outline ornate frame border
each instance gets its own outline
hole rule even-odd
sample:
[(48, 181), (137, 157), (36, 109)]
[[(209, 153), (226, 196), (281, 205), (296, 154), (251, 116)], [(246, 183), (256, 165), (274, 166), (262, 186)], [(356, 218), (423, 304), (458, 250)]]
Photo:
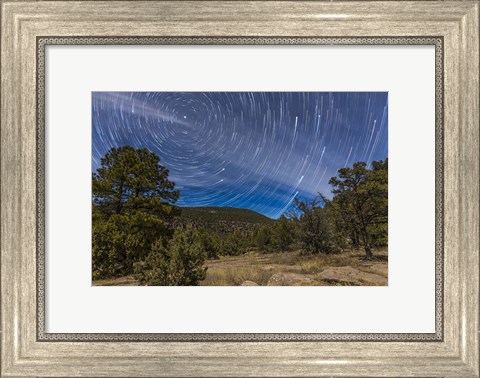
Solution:
[[(36, 265), (37, 279), (37, 341), (44, 342), (60, 341), (87, 342), (95, 341), (102, 342), (194, 342), (217, 341), (227, 342), (242, 341), (392, 341), (414, 341), (418, 342), (431, 341), (443, 341), (444, 328), (444, 305), (443, 301), (444, 263), (443, 257), (444, 239), (444, 123), (443, 119), (444, 105), (444, 37), (256, 37), (37, 37), (36, 51), (37, 55), (36, 69), (37, 81), (37, 185), (36, 210), (37, 261)], [(45, 333), (45, 326), (45, 140), (45, 50), (47, 45), (435, 45), (435, 213), (435, 333), (379, 333), (375, 334), (353, 333), (174, 333)]]

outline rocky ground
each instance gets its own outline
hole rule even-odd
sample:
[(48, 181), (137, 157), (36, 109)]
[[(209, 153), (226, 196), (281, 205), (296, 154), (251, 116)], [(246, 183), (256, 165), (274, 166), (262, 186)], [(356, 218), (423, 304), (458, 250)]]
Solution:
[[(376, 251), (374, 259), (369, 261), (364, 259), (364, 255), (357, 251), (333, 255), (304, 256), (299, 251), (263, 254), (259, 253), (249, 253), (240, 256), (222, 257), (217, 260), (211, 260), (207, 262), (208, 269), (206, 279), (201, 282), (201, 286), (384, 286), (388, 285), (388, 258), (386, 250)], [(94, 281), (93, 286), (130, 286), (138, 284), (133, 277), (122, 277), (114, 279)]]
[(388, 259), (386, 251), (377, 251), (374, 259), (370, 261), (365, 261), (364, 256), (356, 252), (334, 255), (304, 256), (297, 252), (291, 252), (264, 254), (253, 253), (235, 257), (223, 257), (218, 260), (208, 261), (207, 278), (200, 284), (210, 286), (228, 285), (243, 286), (384, 286), (388, 285)]

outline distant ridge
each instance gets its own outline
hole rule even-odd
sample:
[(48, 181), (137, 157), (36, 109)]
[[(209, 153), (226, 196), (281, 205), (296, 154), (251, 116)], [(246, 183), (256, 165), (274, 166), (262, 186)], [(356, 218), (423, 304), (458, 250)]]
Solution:
[(243, 223), (264, 224), (273, 223), (274, 220), (252, 210), (232, 207), (178, 207), (181, 212), (179, 218), (190, 221), (201, 223), (237, 222)]

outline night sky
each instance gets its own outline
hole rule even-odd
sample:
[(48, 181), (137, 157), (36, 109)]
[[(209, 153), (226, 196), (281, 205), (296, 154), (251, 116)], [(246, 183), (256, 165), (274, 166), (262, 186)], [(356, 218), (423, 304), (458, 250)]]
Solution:
[(386, 92), (150, 92), (92, 92), (92, 172), (99, 167), (100, 159), (110, 148), (128, 145), (138, 148), (146, 148), (160, 156), (161, 164), (170, 169), (170, 179), (176, 182), (176, 188), (180, 190), (179, 206), (225, 206), (251, 209), (272, 218), (278, 218), (289, 209), (295, 197), (311, 199), (319, 192), (330, 195), (328, 181), (338, 169), (360, 161), (370, 162), (388, 157), (388, 109)]

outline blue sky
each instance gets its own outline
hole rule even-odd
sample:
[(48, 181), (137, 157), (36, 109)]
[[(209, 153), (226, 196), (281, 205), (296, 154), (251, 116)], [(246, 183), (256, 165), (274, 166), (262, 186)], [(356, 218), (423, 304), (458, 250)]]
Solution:
[(170, 169), (170, 177), (180, 191), (179, 206), (226, 206), (250, 209), (276, 219), (288, 209), (295, 197), (309, 199), (321, 192), (328, 195), (330, 191), (328, 181), (338, 169), (360, 161), (370, 162), (388, 157), (388, 96), (386, 92), (92, 92), (92, 170), (96, 172), (102, 156), (111, 148), (128, 145), (138, 148), (146, 148), (160, 156), (161, 164)]

